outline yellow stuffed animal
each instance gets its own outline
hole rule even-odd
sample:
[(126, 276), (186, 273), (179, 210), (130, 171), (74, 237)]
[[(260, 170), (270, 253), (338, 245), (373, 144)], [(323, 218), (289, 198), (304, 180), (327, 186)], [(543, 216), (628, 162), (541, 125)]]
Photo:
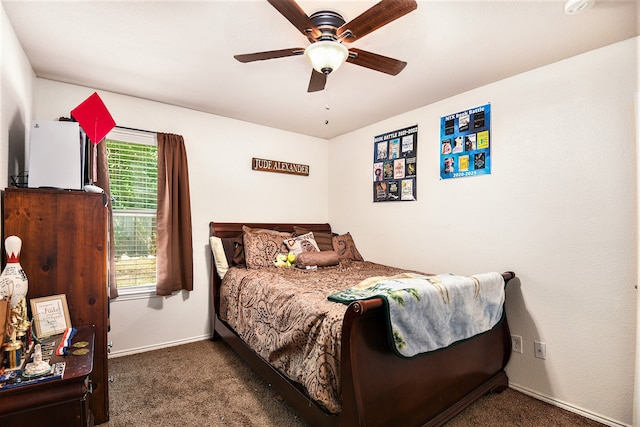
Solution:
[(289, 254), (278, 254), (275, 261), (274, 260), (274, 265), (279, 268), (284, 267), (289, 267), (293, 266), (296, 257), (294, 253), (292, 252), (287, 253)]

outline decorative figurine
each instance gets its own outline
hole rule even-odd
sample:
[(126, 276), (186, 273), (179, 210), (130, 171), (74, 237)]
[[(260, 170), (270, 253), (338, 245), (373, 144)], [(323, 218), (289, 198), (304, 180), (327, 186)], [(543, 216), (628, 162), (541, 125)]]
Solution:
[(24, 336), (28, 328), (29, 324), (26, 307), (26, 297), (28, 289), (28, 281), (25, 273), (20, 264), (19, 260), (22, 243), (21, 239), (16, 236), (10, 236), (5, 239), (5, 249), (7, 256), (7, 263), (4, 269), (0, 275), (0, 298), (5, 298), (9, 299), (10, 316), (9, 315), (10, 322), (8, 330), (8, 334), (13, 337), (11, 342), (15, 342), (15, 336), (20, 337)]
[(41, 344), (36, 344), (34, 348), (33, 361), (27, 364), (25, 367), (24, 373), (29, 376), (33, 376), (45, 374), (51, 372), (52, 367), (48, 362), (43, 361), (42, 357)]

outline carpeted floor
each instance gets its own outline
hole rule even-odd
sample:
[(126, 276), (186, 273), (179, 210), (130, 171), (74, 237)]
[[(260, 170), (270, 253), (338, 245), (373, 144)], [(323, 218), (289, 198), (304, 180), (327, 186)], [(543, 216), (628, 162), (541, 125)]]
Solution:
[[(110, 422), (99, 425), (103, 427), (144, 426), (182, 427), (199, 426), (252, 426), (261, 427), (276, 426), (281, 427), (307, 426), (224, 342), (207, 340), (176, 347), (116, 358), (109, 359), (109, 372), (115, 381), (110, 384)], [(485, 396), (448, 423), (446, 427), (477, 426), (551, 426), (560, 427), (601, 426), (601, 424), (532, 398), (509, 388), (502, 393)]]

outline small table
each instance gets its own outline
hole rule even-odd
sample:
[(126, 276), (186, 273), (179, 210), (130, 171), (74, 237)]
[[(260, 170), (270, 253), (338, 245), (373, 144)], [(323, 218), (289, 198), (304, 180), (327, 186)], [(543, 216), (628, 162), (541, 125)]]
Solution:
[[(66, 362), (65, 370), (62, 378), (3, 390), (0, 388), (0, 426), (22, 426), (29, 425), (81, 427), (92, 427), (94, 423), (87, 398), (90, 388), (89, 376), (93, 369), (94, 337), (94, 326), (85, 326), (77, 328), (76, 334), (72, 339), (72, 343), (83, 341), (90, 343), (86, 348), (90, 351), (83, 355), (52, 356), (49, 363)], [(60, 342), (61, 336), (56, 338), (56, 346)]]

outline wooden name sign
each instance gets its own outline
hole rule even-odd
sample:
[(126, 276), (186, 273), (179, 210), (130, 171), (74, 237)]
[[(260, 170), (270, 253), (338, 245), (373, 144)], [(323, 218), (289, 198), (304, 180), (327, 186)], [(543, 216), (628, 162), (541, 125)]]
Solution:
[(254, 170), (270, 172), (282, 173), (298, 175), (309, 176), (309, 167), (308, 165), (292, 163), (281, 161), (253, 158), (252, 161), (252, 169)]

